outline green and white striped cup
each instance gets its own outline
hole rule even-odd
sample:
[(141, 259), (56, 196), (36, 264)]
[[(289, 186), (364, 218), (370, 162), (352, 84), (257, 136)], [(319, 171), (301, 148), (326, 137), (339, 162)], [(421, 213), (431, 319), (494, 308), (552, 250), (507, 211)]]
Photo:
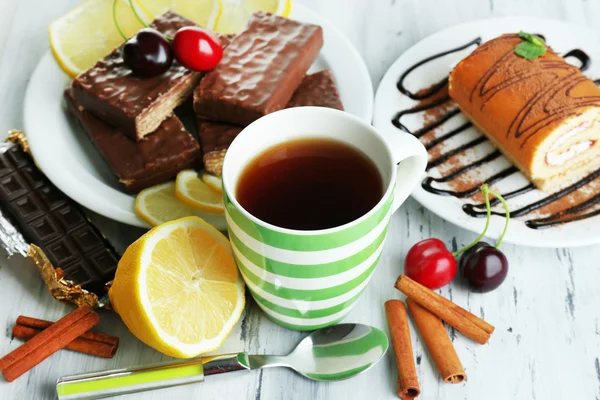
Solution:
[[(226, 154), (223, 171), (225, 214), (232, 246), (238, 266), (251, 294), (270, 319), (283, 326), (298, 330), (312, 330), (338, 322), (348, 313), (368, 283), (381, 254), (390, 218), (420, 181), (427, 162), (427, 154), (422, 144), (411, 135), (394, 130), (385, 137), (371, 126), (351, 114), (332, 109), (317, 107), (298, 107), (275, 112), (259, 119), (244, 129), (233, 142)], [(272, 146), (291, 140), (313, 137), (324, 137), (338, 140), (361, 150), (375, 163), (381, 175), (385, 192), (376, 206), (357, 220), (331, 229), (308, 231), (284, 229), (259, 220), (244, 209), (236, 199), (236, 186), (244, 167), (255, 157)]]

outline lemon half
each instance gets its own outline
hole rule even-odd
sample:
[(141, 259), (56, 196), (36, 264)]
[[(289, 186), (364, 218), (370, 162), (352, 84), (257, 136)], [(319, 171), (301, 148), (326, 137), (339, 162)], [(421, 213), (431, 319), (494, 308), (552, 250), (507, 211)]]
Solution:
[[(117, 29), (113, 20), (113, 0), (86, 0), (58, 19), (52, 22), (49, 27), (49, 38), (51, 50), (56, 60), (63, 71), (73, 77), (86, 70), (125, 41)], [(117, 0), (116, 11), (117, 20), (124, 34), (129, 38), (144, 26), (137, 18), (130, 7), (128, 0)], [(149, 16), (140, 8), (138, 2), (134, 0), (133, 5), (144, 20)]]
[(153, 17), (160, 15), (170, 10), (206, 28), (213, 30), (222, 10), (222, 5), (221, 0), (138, 0), (142, 7)]
[(166, 355), (182, 358), (188, 358), (217, 349), (222, 343), (240, 317), (245, 303), (243, 282), (237, 269), (228, 240), (213, 227), (196, 217), (188, 217), (163, 224), (151, 230), (131, 245), (122, 256), (109, 294), (111, 304), (133, 334), (143, 342)]
[(224, 34), (234, 34), (239, 32), (243, 29), (253, 13), (259, 11), (267, 12), (286, 17), (290, 16), (292, 4), (291, 0), (222, 0), (222, 11), (217, 21), (215, 29), (218, 32)]

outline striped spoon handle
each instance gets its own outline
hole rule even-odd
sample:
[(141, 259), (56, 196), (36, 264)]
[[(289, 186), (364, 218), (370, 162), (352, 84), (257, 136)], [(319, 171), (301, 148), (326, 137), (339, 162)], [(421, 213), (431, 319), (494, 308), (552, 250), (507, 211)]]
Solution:
[(59, 378), (57, 385), (58, 400), (90, 400), (175, 386), (203, 382), (204, 376), (227, 372), (243, 370), (249, 370), (248, 357), (246, 353), (235, 353), (216, 356), (210, 356), (184, 361), (160, 363), (142, 366), (135, 366), (119, 369), (70, 376)]

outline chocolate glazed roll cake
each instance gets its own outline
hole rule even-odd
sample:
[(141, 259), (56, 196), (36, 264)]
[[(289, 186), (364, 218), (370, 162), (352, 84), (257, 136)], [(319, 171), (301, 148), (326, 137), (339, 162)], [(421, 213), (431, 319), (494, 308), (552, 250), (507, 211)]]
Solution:
[(548, 48), (544, 56), (533, 59), (525, 59), (515, 53), (513, 48), (523, 41), (515, 34), (501, 36), (483, 44), (454, 68), (449, 77), (449, 93), (463, 112), (490, 140), (511, 161), (541, 190), (550, 191), (589, 173), (600, 165), (600, 89), (577, 68)]

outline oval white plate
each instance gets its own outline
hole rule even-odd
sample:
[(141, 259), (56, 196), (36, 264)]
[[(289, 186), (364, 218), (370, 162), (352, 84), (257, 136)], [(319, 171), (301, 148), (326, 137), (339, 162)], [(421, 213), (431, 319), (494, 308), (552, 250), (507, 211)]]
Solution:
[[(585, 73), (593, 79), (600, 78), (600, 41), (595, 33), (575, 25), (568, 24), (563, 22), (530, 18), (498, 18), (478, 21), (452, 27), (427, 37), (403, 53), (389, 69), (380, 84), (375, 99), (374, 124), (379, 129), (396, 130), (398, 134), (405, 134), (393, 126), (391, 120), (398, 111), (414, 107), (417, 103), (399, 92), (396, 86), (399, 77), (411, 66), (428, 57), (463, 45), (478, 37), (485, 41), (506, 33), (514, 33), (521, 30), (544, 35), (549, 45), (560, 54), (576, 48), (584, 50), (591, 58), (591, 66)], [(515, 218), (510, 223), (506, 241), (517, 244), (541, 247), (569, 247), (587, 245), (600, 242), (600, 215), (586, 220), (564, 224), (541, 230), (535, 230), (527, 227), (522, 220)], [(485, 223), (484, 219), (470, 217), (462, 211), (462, 205), (473, 201), (438, 195), (425, 191), (420, 185), (413, 194), (414, 198), (431, 211), (443, 218), (459, 226), (477, 233), (482, 231)], [(472, 47), (465, 51), (454, 53), (427, 64), (427, 68), (418, 68), (411, 72), (405, 82), (406, 87), (413, 92), (419, 89), (426, 88), (439, 81), (450, 72), (453, 66), (471, 51)], [(494, 185), (502, 192), (502, 188), (522, 186), (527, 182), (521, 174), (514, 174)], [(497, 239), (503, 227), (503, 218), (494, 216), (487, 236)], [(423, 126), (423, 117), (414, 115), (405, 121), (412, 126)], [(535, 190), (527, 195), (528, 199), (538, 199), (544, 196), (542, 192)], [(520, 206), (518, 197), (509, 203), (514, 210)], [(466, 135), (477, 135), (471, 128), (457, 136)], [(456, 121), (457, 125), (467, 121), (460, 115), (461, 121)], [(482, 152), (474, 158), (479, 158), (489, 152)], [(495, 211), (503, 211), (500, 207)], [(435, 174), (435, 167), (431, 172)]]
[[(120, 222), (141, 227), (149, 225), (134, 213), (134, 197), (123, 192), (113, 175), (86, 135), (65, 109), (63, 101), (63, 90), (69, 83), (69, 78), (60, 70), (49, 50), (38, 64), (31, 78), (25, 95), (24, 116), (25, 131), (29, 140), (31, 150), (38, 166), (58, 188), (82, 205), (102, 215)], [(327, 68), (332, 70), (342, 101), (347, 112), (351, 113), (370, 122), (373, 108), (373, 88), (368, 71), (362, 59), (351, 43), (325, 19), (300, 5), (294, 5), (291, 18), (320, 25), (324, 32), (324, 46), (318, 58), (311, 68), (311, 72)], [(224, 218), (220, 215), (206, 220), (223, 231), (226, 227)]]

